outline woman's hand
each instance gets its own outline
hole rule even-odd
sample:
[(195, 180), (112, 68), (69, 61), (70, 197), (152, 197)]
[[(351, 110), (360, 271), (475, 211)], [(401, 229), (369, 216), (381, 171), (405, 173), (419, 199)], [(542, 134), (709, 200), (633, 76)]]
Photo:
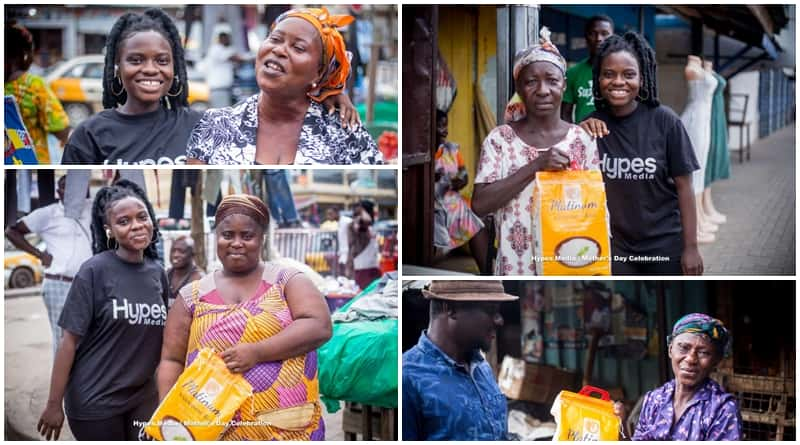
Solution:
[(570, 161), (567, 154), (554, 147), (546, 151), (540, 152), (539, 156), (534, 161), (537, 171), (561, 171), (565, 170), (569, 167)]
[(695, 245), (694, 247), (685, 247), (681, 260), (682, 271), (684, 275), (702, 275), (704, 271), (702, 259), (698, 249)]
[(248, 371), (259, 362), (258, 357), (257, 344), (247, 343), (243, 343), (232, 347), (222, 352), (220, 355), (228, 368), (231, 372), (243, 374)]
[(620, 431), (620, 435), (619, 440), (626, 439), (626, 428), (625, 424), (627, 419), (627, 414), (625, 406), (622, 401), (614, 401), (613, 405), (614, 413), (618, 418), (621, 426)]
[(48, 402), (40, 417), (37, 427), (38, 430), (46, 440), (58, 440), (64, 420), (64, 412), (61, 403), (52, 402)]
[(585, 130), (588, 133), (594, 138), (601, 138), (609, 134), (606, 124), (601, 120), (594, 118), (588, 118), (579, 124), (581, 128)]
[(328, 111), (329, 115), (334, 113), (338, 107), (341, 121), (342, 127), (355, 128), (361, 123), (359, 114), (350, 99), (348, 95), (344, 93), (340, 93), (327, 98), (322, 102)]

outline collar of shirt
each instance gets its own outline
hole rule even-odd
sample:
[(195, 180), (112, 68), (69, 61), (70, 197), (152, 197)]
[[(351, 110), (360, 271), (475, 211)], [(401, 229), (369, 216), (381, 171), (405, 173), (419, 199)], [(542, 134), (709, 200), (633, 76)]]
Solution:
[(680, 419), (675, 419), (674, 402), (674, 395), (677, 381), (673, 379), (663, 386), (661, 392), (662, 405), (658, 411), (659, 420), (664, 421), (670, 426), (670, 430), (680, 426), (683, 418), (687, 417), (696, 405), (702, 402), (709, 401), (711, 397), (711, 379), (707, 378), (701, 385), (690, 401), (687, 405)]
[(418, 342), (418, 346), (426, 355), (430, 355), (435, 357), (452, 367), (466, 371), (471, 375), (480, 364), (485, 361), (478, 349), (473, 351), (468, 363), (464, 364), (459, 364), (431, 341), (427, 334), (427, 330), (424, 330)]

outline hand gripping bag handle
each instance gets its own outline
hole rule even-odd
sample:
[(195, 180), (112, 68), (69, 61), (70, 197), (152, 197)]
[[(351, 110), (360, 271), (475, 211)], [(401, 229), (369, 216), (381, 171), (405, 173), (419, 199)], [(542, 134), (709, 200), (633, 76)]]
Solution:
[(608, 392), (604, 390), (590, 385), (585, 385), (579, 392), (579, 394), (590, 397), (594, 394), (600, 395), (601, 400), (610, 401), (610, 396)]

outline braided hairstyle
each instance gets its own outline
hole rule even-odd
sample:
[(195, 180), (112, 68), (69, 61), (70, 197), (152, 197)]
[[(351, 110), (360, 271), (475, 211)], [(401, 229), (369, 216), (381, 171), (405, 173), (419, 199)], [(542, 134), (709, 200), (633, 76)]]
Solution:
[[(106, 40), (102, 99), (104, 108), (111, 109), (127, 101), (127, 93), (116, 78), (114, 67), (117, 63), (118, 51), (123, 42), (132, 35), (138, 32), (155, 31), (162, 35), (169, 43), (172, 51), (173, 71), (177, 78), (170, 87), (170, 94), (174, 91), (181, 93), (173, 97), (168, 95), (163, 98), (170, 108), (188, 107), (188, 82), (186, 65), (183, 46), (179, 32), (170, 17), (162, 10), (158, 8), (150, 8), (141, 14), (133, 13), (126, 13), (116, 21)], [(112, 92), (120, 90), (124, 91), (118, 96)]]
[(158, 260), (158, 254), (155, 241), (160, 236), (154, 210), (143, 189), (133, 182), (125, 179), (120, 179), (113, 185), (104, 187), (98, 191), (93, 201), (91, 226), (92, 236), (92, 250), (95, 255), (109, 249), (109, 240), (103, 225), (109, 225), (107, 219), (107, 211), (112, 204), (128, 197), (132, 197), (138, 199), (144, 203), (146, 207), (153, 225), (153, 236), (152, 241), (144, 251), (144, 256)]
[(27, 71), (33, 62), (34, 46), (34, 40), (32, 34), (24, 27), (14, 22), (6, 22), (4, 34), (5, 42), (5, 59), (7, 65), (14, 64), (14, 68), (24, 71)]
[(599, 87), (600, 72), (603, 60), (611, 54), (623, 51), (630, 53), (637, 61), (639, 66), (640, 90), (636, 100), (651, 107), (659, 106), (656, 71), (657, 67), (655, 52), (641, 34), (633, 32), (626, 32), (624, 36), (614, 35), (610, 36), (599, 46), (593, 67), (593, 92), (596, 109), (609, 109), (609, 104), (601, 95)]

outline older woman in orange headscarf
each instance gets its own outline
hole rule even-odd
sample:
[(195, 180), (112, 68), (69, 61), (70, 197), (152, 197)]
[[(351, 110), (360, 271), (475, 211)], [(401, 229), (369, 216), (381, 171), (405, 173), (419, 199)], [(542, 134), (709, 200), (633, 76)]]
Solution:
[(259, 198), (249, 195), (229, 195), (222, 200), (215, 214), (217, 252), (222, 268), (186, 285), (181, 290), (167, 317), (157, 379), (159, 396), (163, 400), (180, 375), (197, 357), (202, 348), (212, 348), (217, 351), (230, 371), (242, 375), (252, 387), (253, 395), (241, 405), (220, 440), (323, 440), (325, 433), (317, 374), (317, 349), (331, 337), (331, 320), (325, 300), (310, 279), (298, 270), (261, 260), (269, 218), (267, 207)]
[(197, 124), (189, 140), (187, 157), (190, 164), (379, 164), (383, 162), (382, 156), (368, 132), (360, 124), (353, 128), (342, 127), (337, 119), (324, 111), (321, 101), (343, 91), (350, 69), (349, 54), (346, 50), (343, 37), (337, 29), (351, 23), (354, 17), (346, 15), (332, 15), (324, 8), (306, 8), (287, 11), (276, 19), (269, 34), (260, 47), (255, 61), (259, 93), (232, 107), (209, 110)]

